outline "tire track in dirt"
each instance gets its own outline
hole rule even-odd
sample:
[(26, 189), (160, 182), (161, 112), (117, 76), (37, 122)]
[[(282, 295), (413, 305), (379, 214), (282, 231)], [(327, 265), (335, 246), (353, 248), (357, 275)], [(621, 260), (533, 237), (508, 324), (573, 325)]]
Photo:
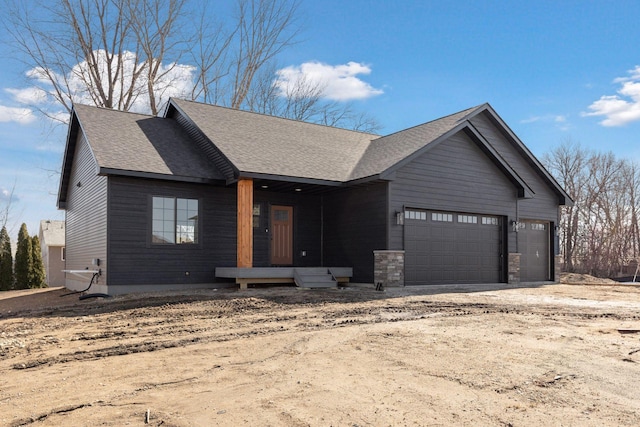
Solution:
[[(84, 307), (65, 310), (64, 314), (50, 317), (58, 320), (57, 330), (66, 333), (68, 340), (84, 344), (84, 349), (52, 355), (60, 344), (59, 340), (47, 340), (47, 335), (38, 336), (38, 319), (30, 318), (12, 324), (0, 335), (0, 360), (19, 358), (23, 360), (10, 365), (14, 369), (21, 370), (85, 360), (90, 360), (214, 342), (219, 342), (293, 331), (307, 331), (386, 322), (408, 321), (427, 318), (484, 315), (531, 316), (586, 320), (598, 318), (625, 320), (638, 320), (640, 316), (624, 312), (572, 311), (556, 306), (516, 306), (504, 304), (441, 302), (425, 300), (395, 300), (391, 303), (377, 300), (362, 303), (331, 301), (337, 299), (322, 294), (317, 302), (298, 301), (299, 295), (289, 297), (278, 295), (268, 299), (259, 299), (254, 297), (202, 300), (187, 298), (169, 301), (157, 299), (142, 307), (128, 308), (133, 303), (128, 301), (111, 306), (111, 311), (107, 310), (108, 304), (100, 305), (88, 310)], [(74, 331), (79, 323), (96, 325), (107, 329), (99, 331)], [(88, 348), (97, 344), (102, 344), (101, 348)], [(69, 314), (79, 314), (83, 310), (82, 316), (76, 317)], [(16, 340), (20, 336), (24, 341)]]

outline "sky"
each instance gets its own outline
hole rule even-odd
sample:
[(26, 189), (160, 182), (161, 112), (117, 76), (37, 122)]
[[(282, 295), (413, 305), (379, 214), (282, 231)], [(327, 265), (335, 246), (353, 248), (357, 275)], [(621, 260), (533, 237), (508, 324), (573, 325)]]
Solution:
[[(321, 82), (325, 88), (324, 96), (338, 102), (351, 102), (355, 108), (376, 118), (383, 127), (377, 133), (388, 134), (488, 102), (536, 156), (541, 157), (568, 139), (588, 149), (613, 153), (618, 157), (640, 162), (640, 24), (640, 1), (447, 1), (301, 0), (300, 13), (303, 30), (299, 42), (280, 55), (274, 83), (282, 89), (299, 78)], [(37, 234), (40, 219), (64, 219), (64, 212), (55, 207), (67, 126), (56, 126), (32, 108), (34, 94), (27, 84), (34, 71), (4, 43), (0, 43), (0, 207), (5, 206), (13, 189), (9, 227), (13, 239), (23, 221), (31, 234)]]

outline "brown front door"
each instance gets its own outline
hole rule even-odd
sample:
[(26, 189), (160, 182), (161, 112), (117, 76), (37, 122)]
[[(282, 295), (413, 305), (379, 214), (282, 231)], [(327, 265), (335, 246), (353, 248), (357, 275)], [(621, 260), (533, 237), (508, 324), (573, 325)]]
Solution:
[(277, 206), (275, 205), (271, 207), (271, 229), (272, 233), (271, 248), (271, 265), (293, 265), (293, 207), (289, 206)]

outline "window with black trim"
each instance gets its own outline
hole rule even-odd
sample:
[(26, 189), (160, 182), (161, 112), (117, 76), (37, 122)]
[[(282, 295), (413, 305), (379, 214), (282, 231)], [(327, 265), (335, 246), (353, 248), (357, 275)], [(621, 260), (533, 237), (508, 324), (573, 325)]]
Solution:
[(198, 219), (199, 215), (198, 206), (199, 204), (197, 199), (189, 199), (169, 197), (154, 197), (152, 199), (153, 208), (152, 217), (152, 243), (157, 244), (191, 244), (198, 243)]

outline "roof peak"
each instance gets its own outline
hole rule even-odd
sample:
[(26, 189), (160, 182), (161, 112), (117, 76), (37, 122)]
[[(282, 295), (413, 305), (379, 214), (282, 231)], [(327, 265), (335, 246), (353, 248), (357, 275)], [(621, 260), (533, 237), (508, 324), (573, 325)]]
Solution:
[[(296, 123), (300, 123), (311, 126), (317, 126), (325, 128), (341, 130), (341, 131), (352, 132), (365, 135), (370, 135), (378, 138), (380, 135), (374, 133), (334, 126), (295, 119), (274, 115), (263, 113), (247, 110), (231, 108), (231, 107), (205, 103), (200, 101), (187, 100), (181, 98), (171, 97), (167, 105), (171, 105), (172, 102), (178, 104), (182, 102), (187, 103), (200, 105), (207, 108), (214, 108), (223, 109), (231, 112), (235, 112), (267, 118), (291, 122)], [(165, 109), (165, 114), (168, 109)]]

